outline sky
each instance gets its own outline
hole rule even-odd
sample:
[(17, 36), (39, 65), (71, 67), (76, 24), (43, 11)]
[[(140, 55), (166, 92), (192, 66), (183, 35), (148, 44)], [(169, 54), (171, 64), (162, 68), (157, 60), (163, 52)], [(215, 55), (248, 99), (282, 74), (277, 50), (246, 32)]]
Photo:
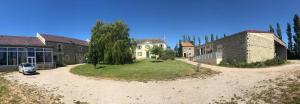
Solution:
[(105, 22), (110, 23), (118, 20), (122, 20), (130, 27), (130, 37), (138, 39), (151, 38), (166, 38), (167, 44), (173, 48), (183, 35), (193, 35), (201, 37), (203, 44), (205, 35), (216, 34), (222, 37), (224, 33), (228, 35), (245, 30), (268, 30), (270, 23), (275, 28), (277, 22), (281, 24), (284, 41), (287, 37), (285, 32), (287, 23), (293, 23), (292, 20), (295, 14), (300, 14), (300, 0), (0, 0), (0, 35), (35, 36), (36, 32), (43, 33), (54, 34), (85, 40), (91, 37), (91, 29), (95, 24), (97, 20), (101, 20)]

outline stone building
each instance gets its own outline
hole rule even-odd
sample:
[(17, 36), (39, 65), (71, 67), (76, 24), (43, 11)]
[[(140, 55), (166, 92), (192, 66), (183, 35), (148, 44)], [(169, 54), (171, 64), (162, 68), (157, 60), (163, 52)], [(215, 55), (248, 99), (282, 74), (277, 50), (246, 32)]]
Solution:
[(187, 58), (194, 57), (194, 51), (195, 53), (194, 45), (190, 42), (181, 42), (180, 47), (181, 53), (180, 51), (181, 57)]
[(166, 44), (163, 40), (159, 39), (143, 39), (135, 41), (137, 42), (137, 46), (135, 50), (134, 57), (137, 59), (144, 59), (153, 58), (157, 57), (153, 54), (151, 54), (150, 49), (154, 46), (158, 46), (164, 49), (165, 50), (167, 49), (167, 45)]
[(37, 37), (12, 36), (4, 35), (0, 35), (0, 71), (7, 70), (7, 69), (12, 70), (17, 69), (19, 64), (24, 63), (30, 63), (37, 67), (41, 69), (46, 68), (52, 68), (56, 66), (56, 64), (74, 64), (81, 63), (85, 61), (84, 55), (87, 51), (87, 49), (88, 43), (85, 41), (59, 36), (50, 35), (42, 34), (37, 33)]
[(41, 40), (44, 44), (48, 46), (53, 47), (53, 61), (60, 65), (65, 65), (83, 63), (85, 60), (85, 54), (88, 50), (88, 42), (81, 40), (71, 38), (55, 35), (45, 34), (41, 33), (37, 33), (37, 38)]
[(272, 33), (263, 31), (250, 30), (246, 30), (220, 39), (214, 41), (200, 46), (197, 50), (199, 54), (196, 58), (203, 63), (214, 64), (218, 64), (223, 60), (232, 60), (243, 61), (249, 63), (263, 61), (277, 57), (282, 59), (286, 59), (287, 57), (287, 52), (285, 43)]

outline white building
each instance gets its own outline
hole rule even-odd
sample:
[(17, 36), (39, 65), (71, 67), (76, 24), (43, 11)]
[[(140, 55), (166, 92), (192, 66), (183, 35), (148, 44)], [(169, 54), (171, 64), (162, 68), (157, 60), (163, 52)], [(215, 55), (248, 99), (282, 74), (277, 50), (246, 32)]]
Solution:
[(142, 59), (155, 58), (155, 55), (151, 54), (151, 52), (150, 51), (152, 47), (157, 46), (162, 47), (165, 51), (167, 48), (166, 44), (163, 40), (159, 39), (144, 39), (140, 40), (137, 40), (137, 46), (135, 50), (135, 58), (138, 59)]

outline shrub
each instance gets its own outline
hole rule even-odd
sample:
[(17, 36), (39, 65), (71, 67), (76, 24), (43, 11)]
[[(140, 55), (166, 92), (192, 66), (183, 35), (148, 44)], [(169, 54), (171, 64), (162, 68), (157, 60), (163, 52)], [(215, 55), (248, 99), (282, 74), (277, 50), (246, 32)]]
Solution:
[(260, 62), (248, 63), (244, 61), (232, 60), (222, 60), (219, 65), (221, 66), (232, 67), (248, 68), (258, 68), (270, 66), (280, 65), (286, 63), (286, 60), (282, 59), (276, 57), (276, 58), (264, 61), (265, 62)]
[(169, 49), (163, 51), (161, 57), (160, 55), (159, 59), (164, 60), (170, 60), (168, 59), (173, 60), (175, 59), (175, 52), (173, 50)]

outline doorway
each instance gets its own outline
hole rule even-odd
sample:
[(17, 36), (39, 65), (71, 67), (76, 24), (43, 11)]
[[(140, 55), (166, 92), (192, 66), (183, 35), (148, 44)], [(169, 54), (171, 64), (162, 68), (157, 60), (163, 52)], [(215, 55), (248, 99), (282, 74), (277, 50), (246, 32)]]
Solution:
[(149, 58), (150, 54), (148, 50), (146, 53), (146, 58)]
[(34, 57), (27, 57), (27, 63), (29, 63), (33, 65), (34, 66), (36, 66), (36, 58)]

